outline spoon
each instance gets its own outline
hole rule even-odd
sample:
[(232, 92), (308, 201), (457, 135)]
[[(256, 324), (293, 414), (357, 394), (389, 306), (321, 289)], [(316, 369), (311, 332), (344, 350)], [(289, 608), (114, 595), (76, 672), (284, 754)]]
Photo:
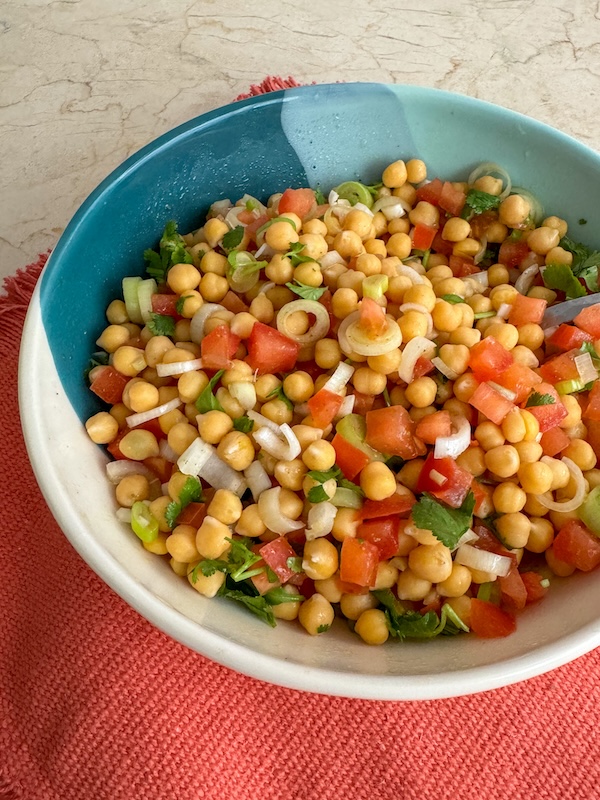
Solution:
[(598, 308), (597, 312), (600, 316), (600, 293), (593, 294), (559, 303), (546, 309), (541, 325), (544, 330), (573, 320), (576, 315), (585, 308), (598, 303)]

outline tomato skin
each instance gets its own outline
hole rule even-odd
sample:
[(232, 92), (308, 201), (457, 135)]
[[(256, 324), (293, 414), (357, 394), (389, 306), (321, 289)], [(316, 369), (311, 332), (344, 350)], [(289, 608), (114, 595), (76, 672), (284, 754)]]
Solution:
[(215, 370), (226, 369), (229, 365), (240, 343), (240, 337), (232, 333), (226, 325), (219, 325), (201, 340), (201, 356), (204, 369)]
[(366, 499), (359, 513), (360, 520), (368, 520), (377, 519), (394, 516), (398, 519), (408, 517), (412, 508), (416, 501), (416, 497), (411, 493), (400, 494), (397, 493), (384, 500), (378, 501)]
[(435, 178), (430, 182), (422, 186), (417, 189), (416, 196), (418, 201), (426, 201), (438, 207), (443, 188), (443, 183), (439, 178)]
[(513, 616), (489, 602), (472, 598), (471, 603), (470, 626), (473, 633), (481, 638), (502, 638), (508, 636), (516, 630), (516, 622)]
[(368, 411), (372, 410), (374, 404), (375, 398), (373, 395), (368, 395), (354, 390), (352, 393), (355, 398), (353, 409), (353, 413), (357, 414), (364, 417)]
[(470, 351), (469, 366), (479, 381), (496, 380), (504, 371), (510, 367), (514, 360), (512, 354), (499, 342), (491, 336), (489, 336), (479, 342), (472, 347)]
[(561, 452), (569, 445), (571, 440), (564, 430), (557, 426), (543, 432), (540, 442), (544, 455), (551, 457), (555, 456)]
[(571, 520), (562, 528), (556, 536), (553, 543), (553, 551), (556, 558), (584, 572), (593, 571), (600, 563), (600, 539), (596, 536), (581, 522), (577, 520)]
[(445, 255), (449, 257), (452, 255), (453, 247), (453, 243), (443, 239), (441, 232), (438, 230), (432, 244), (431, 248), (433, 252), (440, 254)]
[(151, 301), (152, 311), (157, 314), (175, 317), (176, 320), (181, 318), (177, 310), (177, 303), (179, 296), (175, 294), (159, 293), (152, 294)]
[(451, 182), (445, 181), (443, 184), (439, 200), (439, 206), (448, 213), (453, 216), (460, 216), (466, 200), (466, 194), (461, 190), (454, 187)]
[[(470, 490), (473, 476), (468, 472), (456, 464), (452, 458), (448, 457), (437, 459), (430, 453), (423, 465), (415, 489), (416, 493), (427, 492), (452, 507), (459, 508)], [(430, 475), (433, 470), (447, 479), (442, 486)]]
[(312, 397), (308, 401), (308, 405), (312, 419), (316, 426), (324, 429), (332, 422), (341, 407), (343, 400), (342, 396), (322, 388)]
[(112, 406), (121, 401), (124, 388), (130, 379), (127, 376), (123, 375), (111, 366), (105, 366), (99, 373), (90, 385), (90, 389), (101, 399)]
[(248, 353), (246, 360), (254, 370), (258, 370), (259, 374), (269, 373), (286, 372), (293, 370), (300, 349), (300, 345), (274, 328), (257, 321), (253, 326), (250, 336), (247, 341)]
[(595, 339), (600, 338), (600, 303), (598, 303), (582, 310), (573, 320), (576, 325)]
[(248, 311), (249, 307), (237, 294), (230, 290), (226, 294), (221, 303), (227, 310), (235, 314)]
[(182, 510), (177, 519), (177, 525), (183, 524), (198, 528), (201, 526), (207, 512), (207, 503), (192, 502)]
[(535, 387), (535, 391), (541, 394), (549, 394), (555, 399), (555, 403), (539, 406), (530, 406), (526, 409), (535, 416), (538, 421), (539, 427), (542, 434), (556, 427), (568, 414), (567, 410), (561, 400), (554, 386), (548, 383), (541, 383)]
[(477, 388), (471, 397), (468, 402), (495, 424), (500, 425), (504, 419), (516, 406), (499, 392), (487, 383), (481, 383)]
[(474, 478), (473, 479), (471, 485), (471, 491), (473, 492), (475, 500), (474, 513), (476, 516), (480, 515), (483, 503), (491, 500), (491, 488), (481, 483)]
[(369, 457), (365, 452), (354, 446), (338, 433), (336, 433), (332, 441), (332, 445), (336, 453), (336, 463), (339, 467), (344, 475), (349, 480), (353, 480), (370, 461)]
[(285, 537), (282, 536), (259, 547), (258, 552), (264, 560), (267, 565), (277, 576), (280, 582), (284, 583), (290, 580), (296, 573), (287, 564), (288, 559), (297, 557), (295, 552)]
[(502, 601), (509, 609), (519, 610), (525, 607), (527, 600), (527, 592), (526, 587), (518, 570), (516, 562), (514, 562), (507, 576), (498, 578), (501, 593)]
[(309, 188), (303, 188), (295, 189), (289, 188), (284, 191), (279, 201), (278, 208), (278, 214), (294, 213), (302, 219), (316, 206), (316, 201), (314, 191)]
[(578, 350), (571, 350), (564, 353), (554, 356), (545, 362), (538, 370), (544, 381), (553, 385), (564, 380), (575, 380), (579, 379), (579, 374), (575, 362), (575, 357), (580, 354)]
[(591, 446), (600, 461), (600, 421), (588, 419), (586, 422), (587, 432), (587, 441)]
[(477, 273), (481, 271), (478, 265), (475, 265), (473, 258), (460, 255), (451, 254), (449, 257), (449, 266), (452, 271), (454, 277), (465, 277)]
[(419, 356), (415, 364), (413, 375), (413, 380), (419, 377), (421, 377), (429, 374), (435, 370), (435, 366), (432, 361), (428, 358), (424, 356)]
[(263, 226), (269, 219), (268, 215), (263, 214), (251, 222), (245, 227), (245, 233), (251, 241), (256, 241), (257, 232), (259, 228)]
[(564, 352), (574, 349), (579, 349), (584, 342), (592, 342), (594, 337), (573, 325), (562, 323), (546, 341), (546, 345), (551, 345)]
[(398, 456), (406, 460), (416, 457), (419, 450), (413, 434), (414, 424), (407, 411), (401, 406), (392, 406), (370, 411), (366, 413), (366, 432), (365, 441), (373, 448), (381, 453)]
[(418, 250), (430, 250), (438, 229), (421, 223), (417, 223), (413, 229), (412, 236), (413, 247)]
[(371, 543), (377, 548), (379, 560), (387, 560), (397, 555), (399, 543), (398, 538), (400, 519), (396, 516), (389, 516), (365, 520), (358, 525), (357, 530), (357, 538)]
[(528, 397), (532, 389), (542, 382), (542, 378), (530, 368), (517, 362), (513, 362), (502, 374), (497, 376), (496, 383), (515, 393), (515, 403), (520, 404)]
[(371, 298), (366, 297), (360, 302), (359, 309), (359, 324), (362, 329), (372, 335), (376, 336), (383, 332), (387, 324), (385, 313), (383, 308)]
[(371, 542), (350, 537), (343, 540), (340, 557), (340, 579), (344, 582), (356, 585), (360, 587), (372, 587), (375, 583), (379, 558), (379, 549)]
[(531, 252), (526, 243), (519, 241), (512, 241), (508, 239), (501, 244), (499, 249), (498, 262), (509, 268), (518, 267), (523, 259)]
[(508, 322), (518, 327), (528, 323), (541, 323), (547, 306), (547, 301), (543, 299), (528, 297), (517, 293), (512, 303), (511, 308), (509, 313)]
[(588, 420), (596, 421), (600, 422), (600, 380), (597, 380), (594, 384), (588, 396), (588, 403), (583, 416)]
[(521, 574), (521, 578), (523, 581), (526, 591), (526, 604), (537, 602), (545, 596), (547, 589), (541, 585), (542, 577), (539, 573), (529, 571)]
[(452, 419), (450, 413), (445, 410), (437, 411), (422, 418), (416, 425), (415, 435), (420, 439), (427, 444), (434, 445), (437, 438), (450, 436), (452, 432)]
[(174, 468), (174, 464), (161, 456), (151, 456), (143, 460), (144, 465), (148, 467), (157, 477), (161, 483), (167, 483), (171, 476)]

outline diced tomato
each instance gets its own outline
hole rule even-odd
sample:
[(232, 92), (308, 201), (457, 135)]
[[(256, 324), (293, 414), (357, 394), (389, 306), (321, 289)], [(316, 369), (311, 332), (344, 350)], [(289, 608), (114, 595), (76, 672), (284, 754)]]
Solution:
[(364, 297), (359, 305), (359, 324), (360, 328), (370, 335), (375, 336), (379, 335), (385, 328), (387, 324), (384, 308), (370, 298)]
[(540, 442), (544, 455), (551, 457), (555, 456), (567, 447), (571, 441), (569, 437), (562, 428), (557, 426), (542, 433)]
[(133, 429), (137, 430), (141, 429), (146, 430), (150, 432), (159, 440), (165, 438), (165, 434), (160, 425), (160, 422), (158, 418), (154, 418), (138, 425)]
[(414, 228), (412, 234), (412, 239), (413, 247), (418, 250), (429, 250), (431, 247), (438, 229), (421, 223), (417, 223)]
[(478, 536), (477, 540), (472, 543), (474, 547), (511, 558), (516, 563), (516, 556), (514, 552), (506, 549), (492, 531), (483, 524), (476, 521), (472, 526), (474, 533)]
[(123, 391), (130, 378), (120, 373), (111, 366), (105, 366), (94, 379), (90, 385), (90, 389), (101, 399), (108, 404), (113, 405), (120, 402), (122, 398)]
[(513, 616), (489, 602), (472, 598), (470, 612), (470, 626), (473, 633), (481, 638), (499, 638), (508, 636), (516, 630), (516, 622)]
[(588, 419), (586, 422), (587, 434), (586, 438), (597, 457), (600, 461), (600, 421)]
[(570, 351), (554, 356), (546, 361), (538, 370), (544, 381), (554, 385), (560, 381), (567, 380), (579, 380), (579, 373), (575, 361), (575, 357), (580, 354), (578, 350), (570, 350)]
[(526, 591), (526, 604), (536, 602), (543, 598), (548, 589), (541, 585), (542, 577), (540, 574), (532, 571), (521, 573), (521, 578), (524, 584)]
[(600, 421), (600, 380), (597, 380), (594, 384), (588, 396), (588, 401), (584, 416), (586, 420)]
[(256, 241), (257, 232), (265, 223), (269, 221), (268, 215), (263, 214), (248, 224), (247, 224), (245, 229), (245, 233), (251, 241)]
[(435, 370), (435, 366), (432, 361), (428, 358), (424, 356), (420, 356), (415, 363), (413, 375), (413, 379), (429, 374)]
[(376, 545), (371, 542), (351, 537), (343, 540), (340, 556), (340, 580), (362, 587), (372, 587), (375, 583), (379, 558), (379, 551)]
[(508, 318), (509, 323), (518, 327), (530, 323), (541, 323), (547, 306), (547, 300), (525, 296), (521, 294), (517, 294), (512, 302)]
[(152, 456), (145, 459), (143, 463), (155, 474), (160, 481), (161, 484), (167, 483), (170, 479), (174, 468), (174, 464), (161, 456)]
[(240, 337), (232, 333), (227, 325), (219, 325), (201, 340), (201, 354), (203, 367), (210, 370), (217, 370), (226, 369), (230, 364), (231, 360), (235, 353), (240, 342)]
[(448, 411), (442, 410), (427, 415), (420, 420), (416, 426), (415, 435), (427, 444), (434, 445), (437, 438), (450, 436), (452, 432), (452, 418)]
[(415, 495), (408, 491), (401, 494), (397, 493), (386, 499), (379, 501), (371, 500), (367, 499), (360, 510), (359, 515), (360, 519), (365, 520), (376, 519), (394, 515), (398, 518), (407, 518), (416, 501)]
[(438, 230), (433, 240), (431, 249), (436, 253), (448, 256), (449, 257), (452, 255), (454, 243), (448, 241), (443, 238), (441, 232)]
[(417, 493), (427, 492), (452, 507), (457, 508), (461, 506), (471, 487), (473, 476), (468, 472), (456, 464), (455, 460), (449, 457), (437, 459), (431, 453), (424, 462), (415, 489)]
[(466, 194), (461, 190), (454, 187), (451, 182), (447, 181), (443, 184), (438, 206), (453, 216), (460, 216), (466, 200)]
[(259, 374), (269, 373), (286, 372), (292, 371), (296, 363), (300, 345), (277, 330), (260, 322), (256, 322), (253, 326), (250, 336), (247, 342), (248, 352), (247, 361), (254, 370), (258, 370)]
[(516, 406), (499, 392), (487, 383), (481, 383), (477, 388), (469, 400), (469, 404), (485, 415), (488, 419), (498, 425), (500, 425), (509, 412), (513, 410)]
[(600, 303), (597, 303), (582, 310), (573, 320), (578, 327), (589, 334), (595, 339), (600, 338)]
[(567, 410), (561, 400), (554, 386), (548, 383), (540, 383), (535, 388), (535, 392), (543, 395), (548, 394), (554, 398), (555, 403), (537, 406), (530, 406), (526, 409), (535, 416), (538, 421), (540, 432), (544, 433), (558, 426), (568, 414)]
[(493, 336), (488, 336), (473, 346), (470, 350), (469, 366), (479, 381), (496, 380), (514, 361), (512, 354), (499, 342)]
[(417, 189), (416, 196), (418, 201), (424, 201), (437, 206), (439, 203), (444, 184), (438, 177), (428, 183), (423, 185)]
[(581, 522), (577, 520), (571, 520), (562, 528), (556, 536), (553, 543), (553, 551), (556, 558), (582, 571), (587, 572), (596, 568), (600, 563), (600, 538), (595, 535)]
[(270, 569), (276, 574), (280, 582), (284, 583), (290, 580), (296, 573), (288, 564), (289, 559), (296, 558), (296, 553), (291, 546), (285, 537), (282, 536), (259, 547), (258, 551), (261, 556)]
[(573, 325), (562, 323), (551, 336), (546, 339), (546, 344), (553, 346), (562, 351), (568, 351), (574, 349), (579, 349), (584, 342), (589, 342), (593, 341), (592, 335)]
[(521, 262), (531, 251), (525, 242), (507, 239), (500, 245), (498, 256), (498, 262), (509, 268), (514, 268), (519, 266)]
[(475, 500), (474, 513), (477, 516), (483, 516), (481, 512), (485, 504), (491, 503), (491, 496), (492, 492), (490, 487), (481, 483), (474, 478), (473, 479), (471, 485), (471, 491), (473, 491)]
[(339, 467), (344, 475), (349, 480), (353, 480), (370, 461), (369, 456), (363, 451), (351, 444), (342, 436), (337, 432), (332, 441), (332, 445), (336, 453), (336, 463)]
[(389, 516), (365, 520), (358, 525), (357, 530), (357, 538), (371, 543), (377, 547), (379, 560), (387, 560), (397, 555), (399, 546), (398, 537), (400, 517)]
[(477, 273), (481, 271), (478, 265), (475, 265), (473, 258), (466, 256), (450, 254), (448, 264), (453, 273), (454, 277), (465, 277)]
[(414, 438), (414, 424), (407, 411), (402, 406), (396, 405), (366, 412), (366, 432), (365, 441), (373, 448), (379, 452), (398, 456), (406, 460), (416, 457), (419, 450)]
[(247, 312), (249, 308), (237, 294), (230, 290), (220, 302), (227, 310), (235, 314), (243, 312)]
[(128, 433), (128, 429), (123, 429), (118, 433), (116, 438), (106, 446), (107, 450), (110, 454), (115, 460), (121, 460), (126, 458), (121, 451), (119, 445), (122, 438)]
[(375, 397), (372, 395), (368, 395), (354, 390), (353, 394), (355, 398), (353, 409), (353, 413), (363, 416), (373, 408)]
[(499, 585), (501, 593), (502, 602), (511, 609), (519, 610), (525, 607), (527, 600), (527, 592), (526, 587), (518, 570), (518, 568), (515, 561), (511, 566), (507, 576), (498, 578)]
[(542, 382), (542, 378), (530, 368), (518, 362), (513, 362), (509, 367), (496, 377), (496, 383), (515, 393), (515, 403), (520, 404), (528, 397), (532, 389)]
[(313, 190), (309, 188), (303, 188), (295, 189), (289, 188), (284, 191), (279, 201), (278, 208), (279, 215), (289, 212), (296, 214), (302, 220), (311, 211), (315, 208), (316, 204), (315, 194)]
[(308, 405), (312, 419), (316, 426), (323, 429), (327, 427), (333, 420), (341, 407), (343, 401), (343, 397), (326, 389), (322, 388), (312, 397), (308, 401)]
[(177, 302), (179, 299), (179, 295), (174, 294), (160, 293), (152, 294), (151, 301), (152, 311), (157, 314), (169, 316), (179, 320), (180, 316), (177, 310)]
[(177, 524), (189, 525), (198, 529), (202, 524), (206, 515), (207, 504), (199, 502), (192, 502), (181, 511), (177, 519)]

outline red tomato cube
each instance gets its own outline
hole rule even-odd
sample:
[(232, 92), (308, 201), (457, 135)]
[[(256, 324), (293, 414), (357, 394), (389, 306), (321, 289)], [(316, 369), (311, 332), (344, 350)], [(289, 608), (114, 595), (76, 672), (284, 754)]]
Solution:
[(300, 348), (299, 344), (283, 334), (276, 329), (257, 321), (253, 326), (250, 336), (247, 341), (248, 353), (246, 360), (254, 370), (258, 370), (258, 374), (288, 372), (294, 369)]
[(556, 536), (553, 543), (553, 551), (556, 558), (584, 572), (588, 572), (596, 568), (600, 563), (600, 539), (596, 536), (582, 523), (576, 520), (571, 520), (562, 528)]
[(490, 335), (471, 347), (470, 353), (469, 366), (479, 381), (496, 380), (514, 361), (512, 354), (499, 342)]

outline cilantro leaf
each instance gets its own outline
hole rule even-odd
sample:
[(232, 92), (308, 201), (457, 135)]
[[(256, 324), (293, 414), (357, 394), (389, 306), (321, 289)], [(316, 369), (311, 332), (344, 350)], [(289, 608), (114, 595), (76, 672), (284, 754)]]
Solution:
[(327, 202), (325, 197), (320, 187), (317, 187), (314, 191), (315, 195), (315, 199), (317, 203), (317, 205), (322, 205), (326, 203)]
[(285, 284), (290, 290), (304, 299), (318, 301), (323, 294), (327, 291), (327, 287), (314, 287), (303, 284), (299, 282), (295, 282), (293, 283), (289, 282)]
[(551, 263), (546, 266), (542, 275), (543, 281), (546, 287), (552, 289), (564, 292), (567, 299), (572, 299), (586, 295), (586, 291), (570, 267), (566, 264), (561, 264)]
[[(340, 468), (335, 466), (326, 471), (320, 471), (314, 470), (308, 471), (307, 475), (322, 485), (329, 480), (334, 479), (336, 480), (339, 487), (349, 489), (357, 493), (362, 497), (364, 493), (360, 487), (344, 477)], [(313, 487), (314, 490), (319, 487)]]
[(236, 248), (240, 245), (243, 239), (245, 230), (243, 226), (237, 226), (226, 233), (221, 240), (221, 248), (227, 252)]
[(534, 392), (528, 397), (525, 408), (532, 407), (536, 407), (546, 405), (555, 404), (555, 399), (552, 395), (548, 394), (542, 394), (538, 392)]
[(175, 332), (175, 319), (169, 315), (164, 315), (156, 313), (152, 313), (151, 318), (147, 323), (147, 326), (153, 335), (158, 336), (172, 336)]
[(252, 569), (258, 562), (262, 560), (261, 556), (249, 549), (248, 544), (251, 540), (225, 538), (232, 545), (229, 554), (229, 566), (228, 571), (234, 581), (239, 582), (247, 579), (264, 571), (264, 567)]
[(320, 484), (311, 488), (308, 493), (307, 498), (309, 502), (317, 504), (321, 502), (328, 501), (330, 498), (323, 486), (323, 484)]
[(294, 594), (291, 594), (285, 591), (284, 587), (277, 587), (266, 592), (263, 596), (271, 605), (277, 605), (288, 602), (301, 602), (305, 599), (304, 596), (298, 593)]
[(458, 541), (471, 525), (475, 502), (474, 493), (470, 490), (459, 509), (451, 508), (441, 503), (428, 493), (424, 493), (417, 504), (413, 507), (412, 516), (417, 527), (430, 530), (437, 539), (451, 549), (455, 547)]
[(316, 630), (317, 634), (325, 633), (329, 630), (331, 626), (328, 624), (323, 624), (318, 626)]
[(84, 372), (84, 378), (87, 379), (91, 370), (98, 366), (105, 366), (109, 364), (109, 354), (104, 351), (100, 351), (93, 353), (87, 366)]
[(199, 413), (206, 413), (211, 410), (218, 410), (223, 411), (223, 407), (213, 393), (214, 387), (224, 373), (224, 370), (219, 370), (213, 377), (205, 388), (201, 393), (195, 402), (196, 407)]
[(401, 641), (406, 638), (432, 638), (439, 635), (455, 635), (461, 632), (466, 632), (470, 630), (447, 602), (442, 606), (440, 617), (434, 612), (430, 611), (425, 614), (405, 610), (402, 604), (389, 589), (372, 591), (372, 593), (385, 608), (386, 622), (391, 635)]
[(254, 426), (254, 421), (245, 415), (234, 419), (233, 422), (233, 427), (235, 430), (247, 433), (252, 431)]
[(290, 411), (293, 411), (294, 407), (293, 402), (286, 396), (282, 386), (278, 386), (267, 395), (267, 399), (278, 399), (284, 402)]
[(159, 253), (151, 249), (144, 250), (144, 259), (146, 263), (146, 272), (159, 283), (163, 283), (171, 266), (178, 263), (193, 263), (192, 257), (188, 251), (183, 237), (177, 231), (177, 224), (173, 219), (166, 223), (159, 245)]
[(165, 512), (165, 518), (171, 529), (175, 527), (177, 519), (182, 510), (188, 506), (191, 502), (201, 502), (204, 498), (201, 485), (199, 480), (193, 476), (189, 476), (186, 480), (179, 494), (179, 499), (171, 501), (167, 506)]
[(294, 572), (297, 573), (302, 573), (302, 558), (298, 556), (290, 556), (286, 561), (286, 566)]
[(250, 595), (238, 589), (230, 589), (224, 583), (217, 595), (239, 602), (263, 621), (272, 627), (276, 627), (276, 623), (272, 608), (265, 598), (259, 595)]
[[(477, 189), (470, 189), (467, 194), (465, 204), (467, 213), (466, 218), (470, 218), (471, 216), (481, 214), (487, 211), (495, 209), (499, 206), (501, 201), (499, 197)], [(464, 210), (462, 215), (465, 216)]]

